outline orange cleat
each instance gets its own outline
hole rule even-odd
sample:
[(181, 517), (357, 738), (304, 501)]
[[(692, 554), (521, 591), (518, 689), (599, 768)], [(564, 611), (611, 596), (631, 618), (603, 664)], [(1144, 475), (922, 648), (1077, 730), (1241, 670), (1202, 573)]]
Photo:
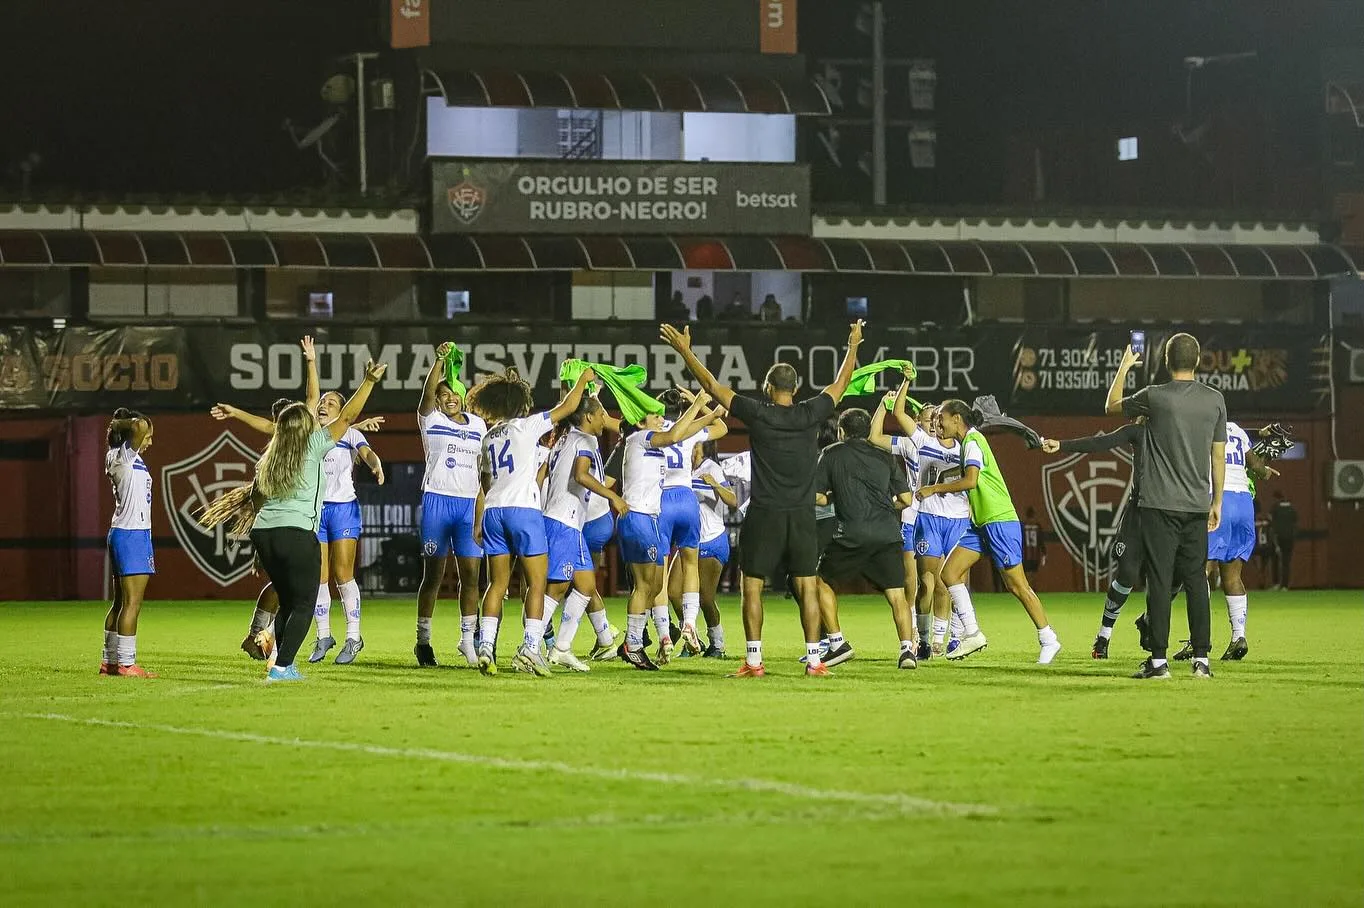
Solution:
[(127, 666), (120, 665), (116, 668), (118, 676), (123, 677), (156, 678), (157, 675), (149, 672), (140, 666), (135, 664)]
[(812, 666), (807, 665), (805, 671), (806, 677), (832, 677), (832, 674), (824, 663)]
[(745, 662), (736, 673), (728, 676), (735, 678), (760, 678), (765, 677), (765, 667), (761, 664), (753, 666)]
[(101, 661), (98, 674), (101, 675), (117, 675), (117, 665), (105, 661)]

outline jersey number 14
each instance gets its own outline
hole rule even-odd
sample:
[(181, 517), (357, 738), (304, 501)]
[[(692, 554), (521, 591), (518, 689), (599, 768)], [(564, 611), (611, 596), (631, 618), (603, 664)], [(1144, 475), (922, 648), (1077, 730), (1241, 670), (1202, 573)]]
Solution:
[(515, 467), (513, 458), (509, 455), (510, 441), (509, 439), (502, 443), (499, 451), (496, 442), (489, 444), (487, 449), (491, 472), (494, 478), (499, 477), (499, 469), (506, 475), (514, 472)]

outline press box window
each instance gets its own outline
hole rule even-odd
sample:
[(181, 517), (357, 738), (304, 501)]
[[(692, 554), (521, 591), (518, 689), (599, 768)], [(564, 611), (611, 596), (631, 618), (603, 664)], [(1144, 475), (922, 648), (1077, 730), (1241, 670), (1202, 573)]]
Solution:
[(305, 291), (304, 298), (306, 315), (311, 318), (331, 318), (334, 313), (334, 293), (329, 291)]
[(1138, 137), (1125, 137), (1118, 140), (1117, 145), (1118, 161), (1133, 161), (1139, 158)]
[(470, 292), (466, 290), (447, 290), (445, 294), (445, 312), (447, 320), (470, 312)]

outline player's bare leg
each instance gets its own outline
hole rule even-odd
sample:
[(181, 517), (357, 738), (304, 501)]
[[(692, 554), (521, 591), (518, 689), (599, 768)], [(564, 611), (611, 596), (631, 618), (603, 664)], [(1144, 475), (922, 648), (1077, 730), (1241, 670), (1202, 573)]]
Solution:
[(699, 548), (683, 548), (678, 550), (674, 560), (674, 573), (680, 573), (679, 593), (678, 598), (681, 608), (680, 615), (681, 633), (684, 655), (695, 656), (703, 652), (696, 624), (701, 610), (701, 588)]
[(365, 645), (360, 632), (361, 604), (360, 588), (355, 578), (355, 564), (359, 540), (348, 538), (335, 541), (331, 545), (331, 574), (343, 606), (346, 628), (343, 646), (335, 661), (339, 664), (351, 664)]
[[(644, 647), (644, 633), (657, 596), (664, 584), (663, 566), (655, 564), (636, 563), (630, 565), (633, 586), (627, 606), (627, 627), (626, 638), (619, 648), (618, 653), (623, 660), (640, 670), (657, 670), (657, 666), (650, 659)], [(668, 633), (665, 625), (660, 638), (660, 653)]]
[(915, 631), (914, 611), (910, 599), (903, 588), (892, 588), (883, 592), (890, 607), (900, 646), (898, 665), (900, 669), (917, 669), (917, 644), (913, 635)]
[(273, 622), (279, 607), (279, 600), (272, 583), (267, 582), (258, 595), (250, 627), (246, 636), (240, 648), (255, 660), (265, 660), (273, 651)]
[[(418, 590), (417, 603), (416, 641), (413, 652), (420, 667), (435, 667), (437, 663), (431, 641), (432, 621), (445, 571), (446, 557), (423, 557), (422, 561), (423, 571)], [(463, 602), (463, 589), (460, 598)]]
[(981, 553), (959, 546), (948, 555), (943, 564), (940, 576), (950, 598), (952, 610), (962, 622), (963, 631), (960, 646), (948, 653), (947, 659), (959, 660), (986, 648), (988, 640), (979, 628), (969, 590), (966, 582), (972, 568), (979, 559)]
[(1062, 646), (1050, 626), (1045, 609), (1036, 593), (1031, 586), (1021, 565), (1015, 565), (1001, 571), (1005, 587), (1022, 605), (1037, 628), (1040, 648), (1038, 664), (1050, 664)]
[(719, 583), (725, 567), (718, 559), (709, 558), (699, 560), (698, 570), (701, 584), (700, 597), (700, 607), (707, 624), (708, 646), (703, 655), (712, 658), (723, 658), (725, 654), (724, 636), (720, 613), (716, 600)]
[(510, 581), (512, 556), (508, 554), (488, 556), (488, 585), (483, 595), (480, 640), (478, 648), (478, 663), (480, 671), (485, 675), (495, 675), (497, 671), (494, 649), (503, 610), (503, 604)]
[[(541, 644), (545, 634), (547, 574), (548, 562), (546, 554), (520, 557), (525, 592), (523, 618), (524, 635), (522, 644), (518, 649), (513, 659), (513, 666), (517, 671), (540, 677), (549, 677), (551, 672), (541, 652)], [(485, 600), (485, 616), (487, 605)]]
[(481, 591), (479, 585), (483, 559), (478, 556), (455, 557), (459, 580), (460, 626), (461, 634), (458, 649), (469, 667), (478, 667), (477, 647), (475, 638), (478, 628)]
[(155, 677), (136, 663), (136, 637), (141, 605), (150, 576), (143, 574), (117, 578), (115, 602), (116, 613), (112, 607), (110, 616), (106, 616), (106, 630), (112, 615), (116, 638), (115, 652), (117, 664), (113, 672), (122, 677)]
[(1248, 653), (1248, 644), (1246, 638), (1247, 608), (1247, 592), (1243, 577), (1244, 562), (1237, 560), (1219, 564), (1223, 592), (1226, 600), (1231, 633), (1231, 638), (1228, 646), (1222, 657), (1223, 661), (1241, 661)]

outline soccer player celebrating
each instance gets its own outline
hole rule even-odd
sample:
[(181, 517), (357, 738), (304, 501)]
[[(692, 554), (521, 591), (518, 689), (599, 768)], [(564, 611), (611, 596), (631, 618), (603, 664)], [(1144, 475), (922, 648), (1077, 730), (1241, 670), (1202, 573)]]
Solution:
[(107, 540), (114, 583), (113, 602), (104, 622), (104, 649), (99, 674), (146, 678), (156, 677), (136, 663), (136, 637), (140, 609), (149, 579), (155, 572), (151, 530), (152, 476), (141, 455), (152, 445), (153, 423), (137, 411), (120, 408), (114, 412), (106, 434), (105, 473), (113, 486), (114, 512)]
[(966, 580), (972, 567), (983, 554), (989, 554), (1003, 577), (1007, 589), (1023, 606), (1037, 628), (1040, 649), (1038, 664), (1050, 664), (1061, 649), (1061, 644), (1049, 624), (1044, 607), (1028, 582), (1022, 567), (1022, 537), (1021, 526), (1001, 470), (986, 439), (974, 426), (979, 422), (968, 405), (960, 400), (948, 400), (942, 404), (939, 413), (943, 435), (961, 442), (963, 478), (919, 489), (921, 500), (938, 494), (967, 491), (972, 523), (942, 568), (942, 579), (948, 586), (948, 592), (966, 627), (961, 646), (948, 658), (959, 659), (986, 647), (987, 640), (976, 624)]
[(661, 338), (677, 351), (705, 391), (714, 397), (731, 415), (748, 426), (752, 443), (753, 491), (741, 534), (743, 581), (743, 613), (747, 644), (746, 661), (737, 677), (764, 677), (761, 637), (763, 617), (762, 591), (766, 582), (776, 576), (777, 567), (785, 562), (792, 576), (807, 646), (807, 669), (821, 664), (819, 602), (815, 576), (818, 558), (814, 513), (814, 481), (818, 450), (815, 442), (821, 424), (831, 416), (851, 381), (862, 336), (861, 320), (851, 326), (846, 355), (834, 383), (809, 400), (796, 404), (797, 374), (791, 365), (779, 362), (770, 368), (763, 383), (768, 402), (744, 397), (718, 382), (692, 350), (689, 330), (661, 325)]
[(720, 578), (730, 558), (730, 541), (724, 518), (725, 508), (738, 509), (739, 501), (717, 460), (716, 444), (712, 441), (694, 449), (693, 490), (700, 505), (701, 523), (699, 552), (700, 606), (707, 623), (708, 645), (702, 654), (706, 658), (725, 658), (724, 634), (716, 598)]
[[(579, 625), (597, 593), (596, 573), (582, 529), (589, 499), (594, 496), (605, 498), (616, 515), (625, 515), (629, 510), (624, 500), (603, 483), (598, 439), (606, 423), (606, 413), (600, 402), (591, 396), (584, 396), (576, 410), (567, 417), (568, 429), (559, 439), (550, 456), (544, 515), (548, 552), (546, 610), (550, 610), (563, 600), (563, 614), (548, 662), (581, 672), (589, 671), (589, 666), (572, 654), (571, 647)], [(614, 639), (602, 610), (592, 619), (597, 633), (597, 647), (609, 646)]]
[[(906, 595), (900, 513), (914, 498), (903, 469), (889, 454), (868, 440), (873, 417), (863, 409), (850, 409), (841, 414), (838, 421), (840, 441), (822, 451), (815, 479), (818, 500), (827, 496), (833, 503), (839, 525), (818, 566), (820, 587), (861, 576), (887, 598), (900, 642), (899, 668), (916, 669), (916, 643), (910, 599)], [(852, 647), (841, 639), (835, 599), (835, 608), (823, 611), (822, 619), (831, 639), (826, 663), (832, 666), (852, 658)], [(827, 665), (807, 666), (807, 674), (828, 675)]]
[[(951, 599), (941, 578), (941, 569), (944, 561), (970, 527), (970, 511), (967, 493), (963, 491), (938, 494), (920, 501), (918, 517), (915, 522), (915, 551), (920, 580), (916, 610), (921, 622), (925, 616), (931, 616), (931, 645), (926, 634), (920, 633), (918, 661), (922, 662), (945, 652), (945, 640), (953, 613)], [(918, 488), (939, 485), (961, 478), (961, 451), (957, 440), (943, 435), (937, 407), (926, 407), (919, 415), (919, 421), (928, 427), (930, 438), (918, 447), (919, 465)]]
[(513, 368), (485, 379), (469, 393), (468, 406), (490, 426), (484, 437), (482, 451), (484, 494), (484, 507), (478, 532), (488, 558), (489, 584), (483, 598), (480, 640), (476, 656), (479, 669), (485, 675), (497, 674), (494, 648), (510, 578), (512, 557), (520, 559), (525, 582), (524, 640), (512, 660), (514, 670), (545, 678), (552, 674), (539, 648), (543, 638), (548, 546), (542, 509), (536, 452), (540, 438), (579, 407), (588, 382), (596, 378), (590, 369), (584, 371), (568, 394), (552, 410), (531, 415), (532, 390)]

